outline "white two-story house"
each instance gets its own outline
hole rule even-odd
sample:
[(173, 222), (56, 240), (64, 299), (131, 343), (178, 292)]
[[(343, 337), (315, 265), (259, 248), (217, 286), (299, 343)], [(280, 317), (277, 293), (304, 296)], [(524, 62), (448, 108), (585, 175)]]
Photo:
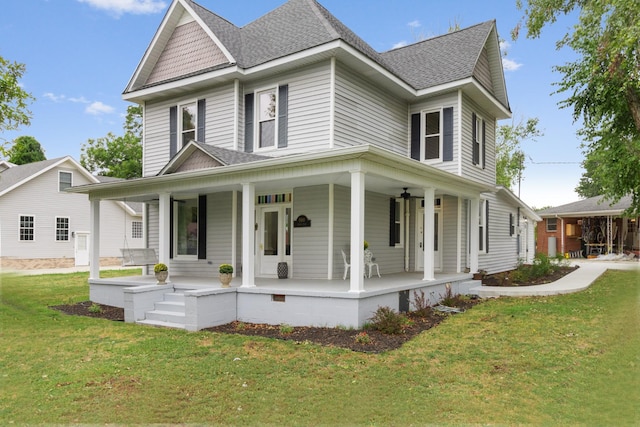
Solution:
[[(101, 222), (101, 200), (144, 202), (146, 243), (169, 268), (172, 289), (187, 288), (187, 329), (235, 320), (272, 323), (361, 326), (381, 304), (406, 310), (413, 290), (422, 290), (434, 298), (445, 282), (466, 283), (475, 271), (497, 272), (514, 268), (520, 260), (531, 260), (534, 254), (533, 225), (538, 216), (508, 190), (495, 185), (495, 132), (497, 120), (511, 117), (494, 20), (386, 52), (377, 52), (314, 0), (292, 0), (241, 28), (190, 0), (173, 1), (125, 90), (123, 98), (144, 107), (143, 179), (97, 184), (71, 190), (89, 194), (94, 228)], [(127, 288), (124, 297), (108, 297), (97, 288), (105, 283), (94, 268), (89, 279), (96, 298), (124, 306), (130, 321), (141, 321), (147, 313), (130, 305), (142, 292), (162, 293), (158, 286)], [(208, 298), (219, 304), (207, 320), (189, 320), (189, 300), (199, 291), (197, 308)], [(217, 268), (222, 262), (234, 265), (236, 278), (231, 289), (219, 289)], [(363, 261), (365, 239), (383, 277), (370, 277)], [(94, 241), (93, 259), (100, 257)]]

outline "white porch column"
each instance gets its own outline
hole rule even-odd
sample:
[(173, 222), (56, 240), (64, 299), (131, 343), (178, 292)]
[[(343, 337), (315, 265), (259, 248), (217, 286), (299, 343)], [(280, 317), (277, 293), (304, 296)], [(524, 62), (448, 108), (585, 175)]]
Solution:
[(470, 248), (469, 255), (470, 253), (470, 272), (473, 273), (478, 272), (479, 266), (479, 260), (478, 256), (479, 250), (479, 214), (480, 202), (479, 198), (472, 198), (470, 201), (470, 216), (469, 220), (470, 224), (470, 236), (469, 240)]
[(434, 249), (435, 239), (435, 223), (434, 219), (435, 213), (435, 203), (434, 205), (435, 192), (435, 188), (425, 188), (424, 191), (424, 243), (424, 275), (423, 280), (435, 280), (434, 265), (434, 259), (435, 253)]
[[(159, 231), (158, 261), (170, 267), (170, 258), (171, 226), (170, 222), (171, 202), (170, 193), (159, 193)], [(169, 275), (171, 274), (171, 270), (169, 268)]]
[(463, 199), (458, 195), (457, 212), (457, 220), (456, 243), (456, 252), (457, 256), (456, 261), (456, 272), (460, 274), (463, 270), (462, 263), (462, 253), (463, 249), (462, 240), (463, 218)]
[(243, 183), (242, 186), (242, 283), (241, 287), (255, 287), (255, 207), (255, 183)]
[(96, 279), (100, 277), (100, 199), (90, 199), (90, 246), (89, 248), (90, 258), (89, 262), (90, 266), (90, 270), (89, 279)]
[(350, 292), (364, 292), (364, 248), (363, 246), (365, 238), (364, 234), (365, 176), (364, 172), (358, 170), (356, 171), (351, 171), (351, 218), (350, 263), (351, 267), (350, 276)]

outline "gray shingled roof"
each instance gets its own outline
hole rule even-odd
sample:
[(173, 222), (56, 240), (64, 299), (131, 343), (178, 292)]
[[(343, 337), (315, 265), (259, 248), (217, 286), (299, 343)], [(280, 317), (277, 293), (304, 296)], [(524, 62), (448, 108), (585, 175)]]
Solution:
[(383, 53), (382, 56), (387, 64), (402, 78), (413, 87), (417, 89), (423, 89), (467, 78), (472, 76), (479, 54), (484, 46), (490, 32), (495, 25), (495, 21), (488, 21), (477, 25)]
[(577, 215), (583, 213), (607, 212), (611, 215), (618, 215), (620, 214), (631, 206), (632, 200), (631, 195), (624, 197), (616, 203), (612, 204), (604, 199), (603, 196), (598, 196), (559, 206), (545, 209), (537, 212), (541, 217), (546, 217), (558, 215)]
[(272, 158), (271, 157), (227, 149), (193, 141), (204, 151), (205, 151), (225, 165), (230, 165), (239, 164)]
[(0, 173), (0, 193), (1, 193), (9, 188), (26, 180), (39, 172), (64, 159), (64, 157), (57, 158), (15, 166), (5, 170)]
[(186, 0), (193, 9), (235, 58), (239, 67), (248, 68), (337, 40), (342, 40), (405, 81), (415, 89), (422, 89), (466, 78), (472, 76), (477, 59), (495, 22), (491, 21), (383, 53), (379, 53), (359, 37), (315, 0), (291, 0), (272, 11), (241, 28), (234, 25), (191, 0)]

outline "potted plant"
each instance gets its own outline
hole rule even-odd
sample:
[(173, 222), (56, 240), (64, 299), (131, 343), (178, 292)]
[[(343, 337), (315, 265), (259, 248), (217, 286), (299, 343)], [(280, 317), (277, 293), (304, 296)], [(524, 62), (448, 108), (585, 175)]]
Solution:
[(223, 288), (229, 287), (232, 279), (233, 267), (232, 265), (228, 264), (221, 264), (219, 267), (219, 278)]
[(166, 264), (162, 263), (159, 263), (155, 264), (154, 269), (155, 276), (157, 280), (157, 284), (161, 285), (166, 284), (166, 280), (168, 276), (168, 268)]
[(486, 271), (482, 269), (475, 273), (473, 273), (473, 280), (482, 280), (486, 274)]

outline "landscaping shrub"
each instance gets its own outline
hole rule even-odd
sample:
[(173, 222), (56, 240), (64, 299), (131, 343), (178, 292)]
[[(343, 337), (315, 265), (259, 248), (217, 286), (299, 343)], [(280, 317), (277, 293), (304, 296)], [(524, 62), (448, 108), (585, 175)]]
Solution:
[(370, 329), (377, 330), (385, 334), (401, 334), (403, 331), (403, 327), (407, 324), (408, 320), (404, 315), (396, 312), (389, 307), (379, 307), (371, 318), (371, 322), (367, 325)]

